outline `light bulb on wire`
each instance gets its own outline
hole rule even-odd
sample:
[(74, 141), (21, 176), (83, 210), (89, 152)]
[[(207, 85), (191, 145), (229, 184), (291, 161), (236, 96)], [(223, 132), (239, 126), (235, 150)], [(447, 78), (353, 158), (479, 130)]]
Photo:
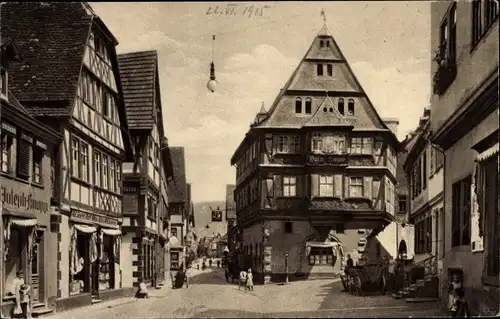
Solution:
[(213, 35), (212, 42), (212, 61), (210, 64), (210, 78), (208, 82), (207, 83), (207, 89), (213, 93), (215, 90), (218, 84), (218, 82), (216, 79), (215, 73), (214, 56), (214, 47), (215, 35)]

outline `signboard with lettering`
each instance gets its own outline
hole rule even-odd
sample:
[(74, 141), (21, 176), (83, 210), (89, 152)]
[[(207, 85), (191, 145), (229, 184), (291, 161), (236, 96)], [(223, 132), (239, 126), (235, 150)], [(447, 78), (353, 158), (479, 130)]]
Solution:
[(118, 220), (116, 219), (105, 216), (95, 214), (76, 210), (71, 211), (71, 219), (74, 220), (79, 220), (81, 221), (94, 223), (107, 226), (116, 227), (118, 226)]
[(35, 197), (34, 193), (28, 192), (28, 193), (3, 186), (0, 187), (1, 199), (2, 203), (6, 208), (11, 207), (19, 209), (23, 209), (27, 211), (35, 211), (45, 213), (49, 211), (50, 206), (48, 201), (44, 201), (39, 199), (40, 198)]
[(312, 164), (321, 165), (342, 164), (343, 164), (347, 163), (347, 159), (346, 155), (324, 155), (310, 154), (312, 155), (308, 155), (308, 163)]

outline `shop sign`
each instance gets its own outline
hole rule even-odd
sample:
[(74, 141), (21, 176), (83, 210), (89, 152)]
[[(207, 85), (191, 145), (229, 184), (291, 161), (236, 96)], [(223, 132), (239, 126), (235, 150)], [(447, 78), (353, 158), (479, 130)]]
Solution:
[(71, 219), (81, 220), (84, 221), (99, 224), (109, 225), (114, 227), (118, 226), (118, 220), (106, 216), (98, 215), (91, 213), (81, 211), (77, 211), (73, 210), (71, 214)]
[(12, 207), (17, 208), (24, 209), (28, 211), (36, 211), (46, 213), (49, 211), (49, 202), (39, 200), (34, 198), (34, 194), (30, 193), (26, 193), (21, 191), (16, 191), (12, 188), (8, 188), (3, 185), (0, 189), (2, 200), (2, 204), (6, 207)]

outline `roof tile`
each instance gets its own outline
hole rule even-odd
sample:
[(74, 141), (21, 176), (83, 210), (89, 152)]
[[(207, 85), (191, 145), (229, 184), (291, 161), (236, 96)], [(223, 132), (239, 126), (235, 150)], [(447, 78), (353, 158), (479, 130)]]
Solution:
[(154, 99), (155, 85), (155, 81), (157, 69), (157, 62), (158, 56), (156, 51), (142, 51), (123, 54), (118, 56), (120, 73), (128, 122), (131, 129), (151, 129), (154, 124), (153, 115), (153, 110), (155, 103)]
[[(10, 88), (20, 101), (52, 101), (73, 100), (75, 95), (84, 52), (92, 19), (80, 2), (39, 3), (35, 2), (10, 2), (2, 4), (1, 21), (2, 36), (12, 38), (15, 42), (25, 63), (14, 63), (9, 71)], [(30, 67), (22, 67), (26, 63)]]
[(174, 175), (172, 180), (169, 181), (167, 185), (168, 191), (169, 203), (174, 203), (187, 202), (187, 190), (186, 171), (185, 164), (184, 147), (169, 147)]

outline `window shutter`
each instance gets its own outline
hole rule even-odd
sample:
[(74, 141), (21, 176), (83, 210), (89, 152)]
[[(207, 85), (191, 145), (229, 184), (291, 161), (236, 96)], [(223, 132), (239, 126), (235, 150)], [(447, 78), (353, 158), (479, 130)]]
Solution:
[(364, 186), (363, 195), (365, 198), (372, 199), (372, 187), (373, 177), (369, 176), (368, 177), (364, 177)]
[(317, 174), (311, 174), (311, 198), (319, 196), (319, 175)]
[(340, 174), (335, 174), (334, 177), (334, 196), (340, 198), (342, 198), (342, 193), (343, 187), (342, 183), (343, 183), (342, 175)]
[(305, 175), (298, 175), (297, 178), (297, 196), (300, 197), (306, 197), (306, 179)]
[(283, 177), (280, 175), (274, 175), (274, 195), (275, 197), (279, 197), (283, 196)]
[(278, 136), (274, 135), (272, 138), (272, 146), (270, 154), (277, 153), (278, 153)]
[(373, 203), (373, 207), (377, 209), (380, 209), (380, 179), (373, 179), (372, 184), (372, 193)]
[(19, 153), (17, 159), (18, 160), (17, 167), (17, 174), (20, 175), (24, 177), (30, 177), (29, 170), (31, 143), (28, 142), (24, 140), (20, 140), (19, 148)]
[(350, 197), (350, 192), (349, 188), (350, 182), (350, 178), (349, 176), (345, 176), (344, 181), (344, 193), (346, 198)]

